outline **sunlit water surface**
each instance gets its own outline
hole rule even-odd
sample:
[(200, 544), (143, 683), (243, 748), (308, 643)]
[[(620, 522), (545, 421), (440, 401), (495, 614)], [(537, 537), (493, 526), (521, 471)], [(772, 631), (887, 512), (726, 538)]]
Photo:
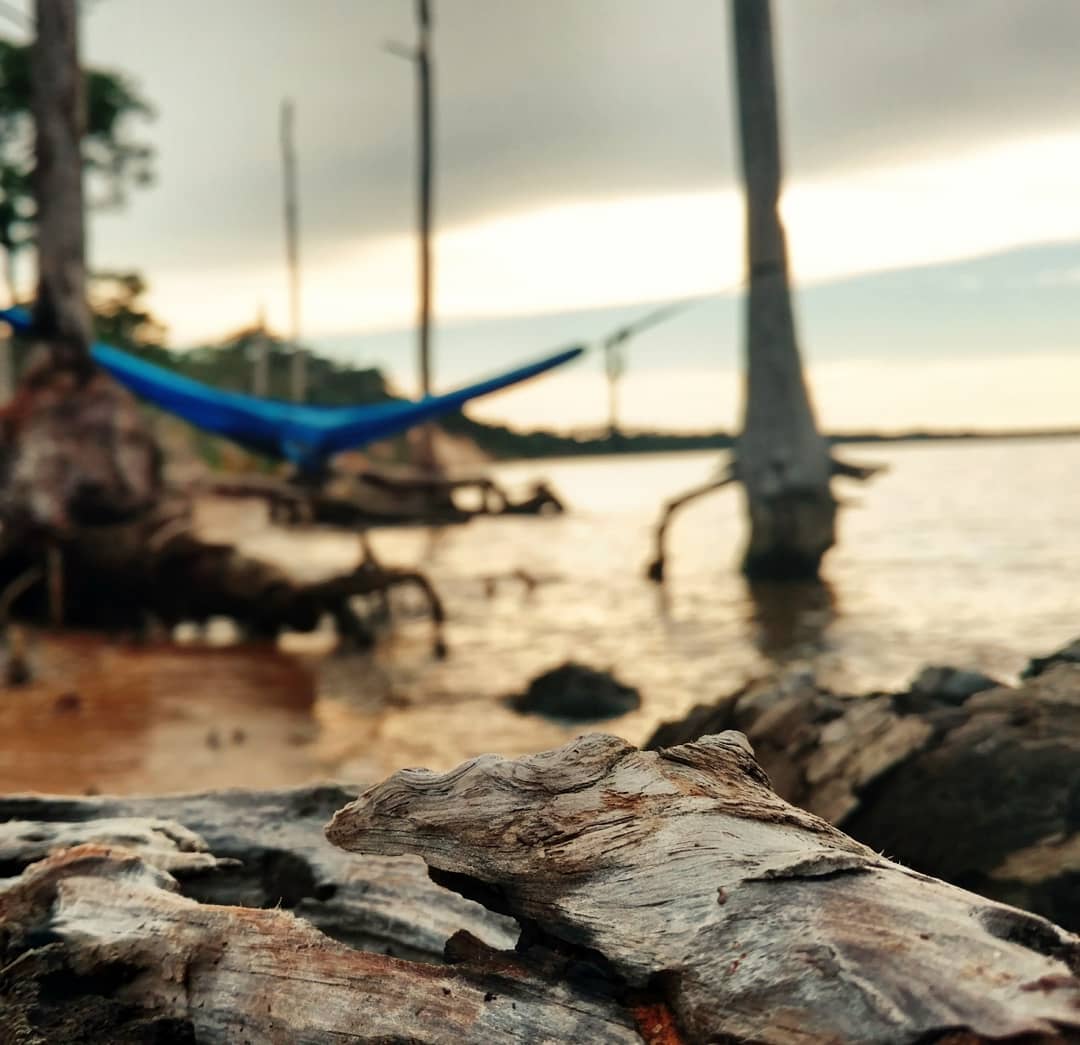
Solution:
[[(546, 475), (572, 510), (557, 518), (491, 518), (437, 531), (387, 530), (372, 536), (377, 553), (386, 562), (416, 564), (430, 575), (447, 603), (449, 659), (432, 659), (429, 627), (404, 604), (405, 624), (373, 654), (308, 658), (316, 701), (283, 699), (298, 688), (293, 668), (244, 649), (218, 655), (200, 684), (196, 666), (161, 676), (147, 665), (123, 699), (153, 721), (142, 734), (123, 733), (110, 764), (108, 712), (95, 736), (97, 756), (81, 770), (71, 769), (78, 738), (65, 741), (64, 774), (47, 771), (34, 743), (0, 757), (0, 788), (151, 790), (252, 782), (289, 784), (324, 776), (368, 783), (405, 764), (445, 768), (484, 750), (514, 754), (551, 746), (590, 727), (642, 741), (657, 723), (732, 690), (747, 679), (785, 668), (811, 668), (828, 686), (854, 692), (902, 685), (925, 663), (957, 663), (1011, 679), (1032, 654), (1051, 650), (1080, 633), (1074, 593), (1080, 569), (1080, 440), (845, 447), (846, 457), (890, 466), (873, 483), (845, 485), (839, 544), (826, 561), (824, 589), (750, 589), (737, 570), (744, 529), (741, 493), (729, 488), (687, 509), (670, 531), (668, 581), (661, 589), (643, 579), (658, 509), (666, 499), (706, 479), (722, 461), (713, 453), (553, 461), (501, 466), (496, 475), (512, 488)], [(640, 711), (593, 727), (562, 725), (516, 714), (501, 703), (534, 675), (569, 658), (612, 670), (643, 693)], [(269, 531), (254, 510), (231, 507), (217, 523), (251, 548), (312, 576), (354, 564), (359, 549), (354, 535)], [(53, 707), (65, 675), (55, 664), (34, 735), (45, 745), (51, 727), (70, 732), (85, 709), (60, 715)], [(513, 574), (521, 569), (539, 582), (530, 590)]]

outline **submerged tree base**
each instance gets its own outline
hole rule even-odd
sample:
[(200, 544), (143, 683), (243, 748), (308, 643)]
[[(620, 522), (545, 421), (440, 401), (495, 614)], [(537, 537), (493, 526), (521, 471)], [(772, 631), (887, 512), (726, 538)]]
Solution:
[(748, 490), (747, 497), (751, 527), (751, 535), (742, 565), (742, 571), (750, 580), (787, 581), (811, 580), (818, 577), (822, 558), (835, 542), (836, 503), (827, 486), (823, 492), (814, 490), (789, 492), (777, 497), (757, 498)]

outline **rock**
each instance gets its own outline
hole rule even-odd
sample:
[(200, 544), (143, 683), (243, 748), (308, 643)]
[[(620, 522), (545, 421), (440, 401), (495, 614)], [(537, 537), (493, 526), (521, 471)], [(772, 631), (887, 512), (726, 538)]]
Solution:
[(1022, 679), (1034, 678), (1040, 675), (1053, 665), (1059, 663), (1080, 663), (1080, 638), (1077, 638), (1062, 648), (1046, 656), (1032, 658), (1021, 674)]
[(950, 704), (959, 705), (977, 693), (1002, 686), (1001, 682), (991, 677), (978, 672), (946, 666), (928, 666), (921, 671), (911, 685), (912, 691)]
[(616, 717), (637, 709), (642, 701), (638, 690), (620, 682), (610, 672), (597, 670), (572, 662), (568, 662), (533, 679), (525, 693), (508, 699), (509, 705), (519, 712), (539, 714), (554, 718), (587, 721)]

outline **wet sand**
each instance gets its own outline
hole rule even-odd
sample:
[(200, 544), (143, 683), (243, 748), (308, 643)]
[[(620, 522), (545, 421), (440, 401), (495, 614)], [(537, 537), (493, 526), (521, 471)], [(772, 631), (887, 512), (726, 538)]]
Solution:
[(325, 774), (316, 752), (315, 686), (312, 671), (299, 660), (273, 649), (240, 646), (222, 649), (162, 645), (136, 646), (82, 634), (34, 635), (29, 656), (36, 677), (31, 684), (0, 692), (0, 790), (63, 793), (111, 793), (166, 792), (237, 786), (269, 787), (299, 784)]

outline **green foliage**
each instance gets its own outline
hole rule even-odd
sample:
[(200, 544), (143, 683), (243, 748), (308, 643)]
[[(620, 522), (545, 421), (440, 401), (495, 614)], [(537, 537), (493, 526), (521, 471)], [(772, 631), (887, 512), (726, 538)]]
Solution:
[[(256, 355), (264, 342), (268, 353), (269, 396), (277, 398), (288, 398), (291, 351), (281, 338), (258, 327), (245, 328), (213, 344), (180, 351), (164, 347), (165, 328), (149, 311), (142, 300), (146, 290), (145, 280), (136, 272), (100, 272), (91, 275), (89, 293), (96, 338), (131, 352), (143, 358), (216, 387), (250, 392)], [(357, 369), (308, 351), (307, 361), (310, 402), (327, 405), (348, 405), (382, 402), (393, 398), (382, 373), (374, 368)]]
[(166, 329), (149, 311), (141, 299), (147, 288), (144, 278), (137, 272), (102, 271), (90, 274), (88, 291), (96, 338), (119, 347), (150, 350), (163, 345)]
[[(154, 112), (129, 79), (115, 72), (93, 69), (85, 71), (87, 119), (84, 149), (88, 204), (92, 207), (117, 207), (125, 201), (129, 188), (153, 182), (153, 147), (137, 139), (131, 127), (138, 118), (151, 118)], [(0, 39), (0, 246), (12, 253), (32, 242), (35, 207), (32, 180), (34, 166), (30, 71), (30, 46)]]

